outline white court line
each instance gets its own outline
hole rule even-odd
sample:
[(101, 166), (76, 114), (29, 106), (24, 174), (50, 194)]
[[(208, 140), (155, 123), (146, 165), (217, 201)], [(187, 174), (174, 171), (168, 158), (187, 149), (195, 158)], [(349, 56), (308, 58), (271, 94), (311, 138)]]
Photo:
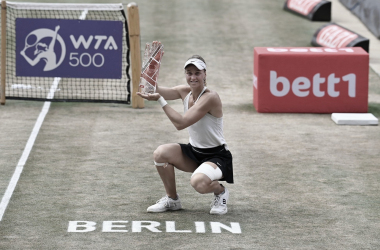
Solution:
[[(46, 101), (41, 111), (33, 129), (31, 134), (25, 147), (22, 155), (17, 165), (14, 173), (7, 188), (3, 197), (0, 204), (0, 221), (2, 221), (3, 216), (7, 207), (12, 196), (21, 174), (23, 170), (25, 164), (33, 147), (36, 138), (47, 113), (48, 113), (51, 103), (50, 101)], [(55, 78), (53, 83), (48, 94), (47, 99), (53, 99), (56, 90), (59, 82), (61, 78)]]
[[(11, 198), (24, 167), (39, 131), (47, 113), (48, 113), (51, 103), (52, 102), (46, 101), (37, 120), (32, 132), (29, 138), (25, 148), (9, 184), (4, 195), (0, 204), (0, 223), (2, 220), (3, 216)], [(57, 88), (59, 81), (62, 79), (57, 77), (54, 80), (49, 93), (46, 99), (54, 99), (54, 94)], [(81, 14), (79, 18), (81, 20), (85, 19), (88, 12), (86, 8)]]

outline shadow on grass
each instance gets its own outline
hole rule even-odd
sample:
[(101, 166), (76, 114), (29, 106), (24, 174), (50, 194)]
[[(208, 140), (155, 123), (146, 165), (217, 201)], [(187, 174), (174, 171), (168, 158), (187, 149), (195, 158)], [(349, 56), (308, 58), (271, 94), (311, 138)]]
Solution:
[(250, 112), (257, 113), (256, 109), (255, 108), (252, 103), (247, 103), (249, 104), (245, 104), (229, 105), (224, 105), (222, 106), (226, 109), (225, 110), (236, 112), (236, 111), (243, 112)]
[(375, 117), (380, 118), (380, 103), (369, 103), (368, 110), (368, 112), (373, 114)]

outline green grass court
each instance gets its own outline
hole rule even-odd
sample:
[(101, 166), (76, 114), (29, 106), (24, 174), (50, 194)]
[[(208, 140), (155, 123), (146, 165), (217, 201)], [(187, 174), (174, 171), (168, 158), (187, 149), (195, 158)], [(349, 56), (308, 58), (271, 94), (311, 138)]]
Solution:
[[(209, 88), (217, 91), (222, 99), (224, 111), (224, 134), (234, 158), (235, 185), (226, 185), (230, 192), (229, 211), (225, 216), (208, 215), (212, 195), (199, 195), (189, 184), (191, 174), (176, 171), (177, 188), (185, 210), (156, 214), (146, 213), (146, 209), (165, 194), (161, 181), (152, 163), (152, 153), (159, 144), (174, 142), (188, 143), (187, 131), (176, 131), (157, 103), (145, 102), (145, 109), (133, 109), (130, 105), (90, 103), (52, 103), (40, 129), (0, 224), (0, 249), (239, 249), (380, 249), (380, 126), (338, 126), (330, 118), (331, 114), (258, 114), (252, 104), (253, 47), (309, 47), (313, 34), (323, 23), (309, 21), (284, 11), (284, 0), (229, 0), (137, 0), (140, 13), (141, 45), (158, 39), (165, 45), (165, 52), (160, 71), (159, 83), (164, 86), (186, 84), (182, 67), (187, 58), (194, 54), (203, 56), (207, 63), (207, 80)], [(0, 107), (0, 198), (5, 193), (44, 104), (43, 102), (7, 100), (6, 105)], [(369, 112), (380, 118), (380, 75), (370, 68), (369, 77)], [(170, 105), (182, 113), (183, 107), (181, 101), (169, 101)], [(343, 12), (333, 16), (333, 21), (343, 22)], [(351, 24), (356, 27), (359, 20), (351, 16)], [(372, 64), (378, 62), (374, 55), (370, 54)], [(108, 1), (82, 1), (101, 4)], [(342, 7), (339, 1), (333, 0), (333, 5)]]

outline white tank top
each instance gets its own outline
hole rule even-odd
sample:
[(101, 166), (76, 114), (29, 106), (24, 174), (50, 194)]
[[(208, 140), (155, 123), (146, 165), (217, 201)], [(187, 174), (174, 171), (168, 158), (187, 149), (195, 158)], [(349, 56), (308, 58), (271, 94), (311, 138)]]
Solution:
[[(208, 113), (203, 117), (199, 121), (188, 127), (189, 137), (189, 141), (192, 146), (199, 148), (211, 148), (226, 144), (223, 134), (223, 117), (218, 118)], [(193, 93), (189, 92), (189, 94), (185, 97), (184, 102), (184, 112), (186, 113), (188, 109), (189, 96)], [(194, 106), (206, 89), (205, 86), (198, 98), (195, 102)]]

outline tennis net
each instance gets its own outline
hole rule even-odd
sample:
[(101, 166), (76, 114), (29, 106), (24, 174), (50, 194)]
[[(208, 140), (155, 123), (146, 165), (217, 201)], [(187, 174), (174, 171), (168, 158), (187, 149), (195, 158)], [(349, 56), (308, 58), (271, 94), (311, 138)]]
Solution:
[[(7, 99), (63, 101), (70, 101), (130, 103), (129, 44), (127, 19), (122, 4), (75, 4), (6, 2), (6, 65), (5, 95)], [(116, 38), (113, 34), (109, 27), (115, 27), (121, 39)], [(56, 83), (59, 78), (58, 86), (54, 87), (54, 97), (49, 96), (54, 82)], [(114, 54), (108, 59), (104, 54), (112, 53)], [(97, 32), (92, 35), (91, 30), (95, 30)], [(37, 29), (39, 22), (43, 24)], [(51, 49), (54, 53), (46, 53)], [(23, 32), (28, 35), (23, 37)], [(54, 59), (49, 58), (53, 54)], [(29, 26), (30, 32), (26, 31)], [(83, 31), (78, 31), (79, 27)], [(102, 48), (104, 52), (99, 52)]]

